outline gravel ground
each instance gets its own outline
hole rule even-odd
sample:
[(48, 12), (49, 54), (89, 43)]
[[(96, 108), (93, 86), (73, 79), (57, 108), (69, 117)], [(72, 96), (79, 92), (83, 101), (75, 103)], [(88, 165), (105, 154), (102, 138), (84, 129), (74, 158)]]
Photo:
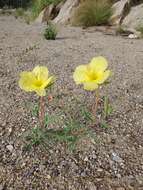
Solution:
[[(67, 27), (59, 29), (59, 34), (57, 40), (53, 41), (46, 41), (41, 34), (45, 26), (35, 24), (27, 25), (11, 16), (0, 16), (0, 125), (1, 145), (0, 154), (0, 190), (100, 190), (143, 190), (143, 40), (134, 40), (105, 34), (79, 28), (75, 28)], [(75, 86), (72, 77), (72, 73), (77, 65), (89, 62), (91, 58), (100, 55), (104, 55), (109, 61), (109, 67), (113, 72), (112, 81), (107, 88), (101, 90), (101, 95), (107, 94), (110, 98), (114, 111), (110, 119), (110, 128), (95, 131), (98, 141), (94, 142), (86, 141), (75, 153), (71, 153), (59, 145), (50, 149), (45, 151), (39, 147), (34, 148), (30, 151), (24, 151), (23, 147), (24, 143), (22, 139), (23, 132), (33, 127), (36, 122), (27, 110), (25, 103), (36, 101), (37, 97), (26, 93), (20, 90), (17, 84), (20, 72), (24, 70), (30, 70), (36, 65), (45, 65), (49, 67), (50, 72), (56, 75), (58, 79), (53, 90), (53, 96), (57, 94), (62, 96), (62, 101), (68, 105), (68, 98), (75, 96), (80, 97), (88, 106), (94, 96), (90, 93), (86, 93), (79, 87)], [(78, 105), (76, 105), (75, 110), (78, 109)]]

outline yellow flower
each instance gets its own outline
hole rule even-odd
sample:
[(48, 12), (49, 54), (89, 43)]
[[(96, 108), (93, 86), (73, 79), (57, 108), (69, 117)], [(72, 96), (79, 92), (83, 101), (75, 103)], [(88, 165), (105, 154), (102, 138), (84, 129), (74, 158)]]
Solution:
[(46, 94), (46, 92), (45, 88), (49, 86), (53, 81), (54, 77), (49, 77), (49, 72), (47, 67), (43, 66), (36, 66), (31, 72), (27, 72), (25, 71), (20, 74), (20, 78), (19, 83), (20, 88), (28, 92), (30, 92), (34, 91), (40, 96), (45, 96)]
[(104, 57), (100, 56), (92, 59), (90, 63), (87, 65), (81, 65), (77, 67), (73, 75), (74, 80), (76, 84), (83, 84), (85, 90), (89, 90), (91, 91), (97, 89), (100, 84), (104, 83), (107, 78), (108, 78), (110, 74), (110, 70), (106, 70), (108, 66), (107, 60)]

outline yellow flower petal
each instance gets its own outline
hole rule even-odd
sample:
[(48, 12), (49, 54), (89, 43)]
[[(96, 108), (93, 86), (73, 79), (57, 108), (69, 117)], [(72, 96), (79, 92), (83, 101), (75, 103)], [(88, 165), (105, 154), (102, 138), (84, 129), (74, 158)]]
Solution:
[(23, 88), (23, 90), (31, 92), (34, 91), (40, 96), (44, 96), (46, 95), (46, 91), (45, 88), (50, 85), (50, 84), (54, 82), (54, 77), (49, 77), (48, 79), (48, 68), (43, 66), (38, 66), (34, 68), (33, 71), (29, 72), (22, 72), (20, 75), (19, 85), (22, 90)]
[(77, 67), (73, 75), (74, 80), (76, 83), (77, 84), (83, 84), (85, 90), (92, 90), (90, 91), (97, 89), (100, 84), (104, 83), (106, 79), (110, 76), (110, 70), (106, 70), (108, 66), (107, 60), (104, 57), (100, 56), (92, 59), (90, 63), (87, 65), (81, 65)]
[(105, 80), (109, 77), (111, 72), (109, 71), (111, 70), (107, 70), (100, 75), (99, 76), (96, 81), (97, 84), (101, 84), (105, 82)]
[(42, 96), (46, 96), (46, 90), (44, 89), (39, 89), (37, 90), (36, 91), (37, 95)]
[(89, 80), (87, 73), (87, 66), (85, 65), (81, 65), (77, 67), (73, 75), (73, 78), (76, 84), (80, 84), (84, 82)]
[(107, 61), (104, 57), (101, 56), (93, 58), (89, 64), (90, 69), (94, 71), (94, 72), (98, 72), (103, 71), (101, 72), (105, 71), (108, 66), (108, 65)]
[(42, 88), (46, 88), (48, 86), (52, 83), (54, 82), (54, 77), (52, 76), (47, 79), (49, 80), (47, 80), (43, 83)]
[(33, 70), (32, 72), (36, 77), (39, 81), (40, 80), (44, 81), (48, 79), (48, 75), (49, 71), (48, 73), (48, 68), (44, 66), (36, 66)]
[(84, 85), (84, 89), (87, 90), (93, 91), (94, 90), (98, 88), (98, 84), (95, 82), (85, 82)]
[(35, 88), (33, 84), (36, 82), (35, 75), (34, 77), (33, 73), (29, 72), (22, 72), (20, 75), (19, 85), (21, 89), (25, 90), (26, 91), (33, 91)]

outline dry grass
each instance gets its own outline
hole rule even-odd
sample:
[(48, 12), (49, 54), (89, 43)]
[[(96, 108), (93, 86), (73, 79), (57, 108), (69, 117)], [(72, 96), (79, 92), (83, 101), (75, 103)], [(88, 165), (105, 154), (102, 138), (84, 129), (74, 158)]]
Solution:
[(73, 20), (73, 24), (75, 25), (79, 25), (86, 26), (86, 27), (100, 25), (104, 25), (109, 23), (109, 20), (112, 15), (113, 11), (112, 10), (112, 3), (107, 0), (88, 0), (86, 1), (81, 3), (81, 4), (78, 8), (74, 16)]

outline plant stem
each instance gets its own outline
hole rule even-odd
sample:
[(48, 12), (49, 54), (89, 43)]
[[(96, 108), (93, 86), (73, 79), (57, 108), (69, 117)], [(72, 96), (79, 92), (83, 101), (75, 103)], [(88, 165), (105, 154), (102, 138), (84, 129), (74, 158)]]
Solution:
[(95, 95), (95, 103), (93, 109), (93, 114), (95, 121), (97, 117), (97, 112), (99, 100), (99, 90), (97, 88)]
[(107, 117), (108, 107), (108, 100), (106, 96), (104, 98), (104, 119), (108, 118)]
[(39, 111), (39, 117), (40, 127), (43, 128), (44, 126), (44, 119), (45, 115), (44, 104), (44, 98), (42, 95), (40, 98)]

